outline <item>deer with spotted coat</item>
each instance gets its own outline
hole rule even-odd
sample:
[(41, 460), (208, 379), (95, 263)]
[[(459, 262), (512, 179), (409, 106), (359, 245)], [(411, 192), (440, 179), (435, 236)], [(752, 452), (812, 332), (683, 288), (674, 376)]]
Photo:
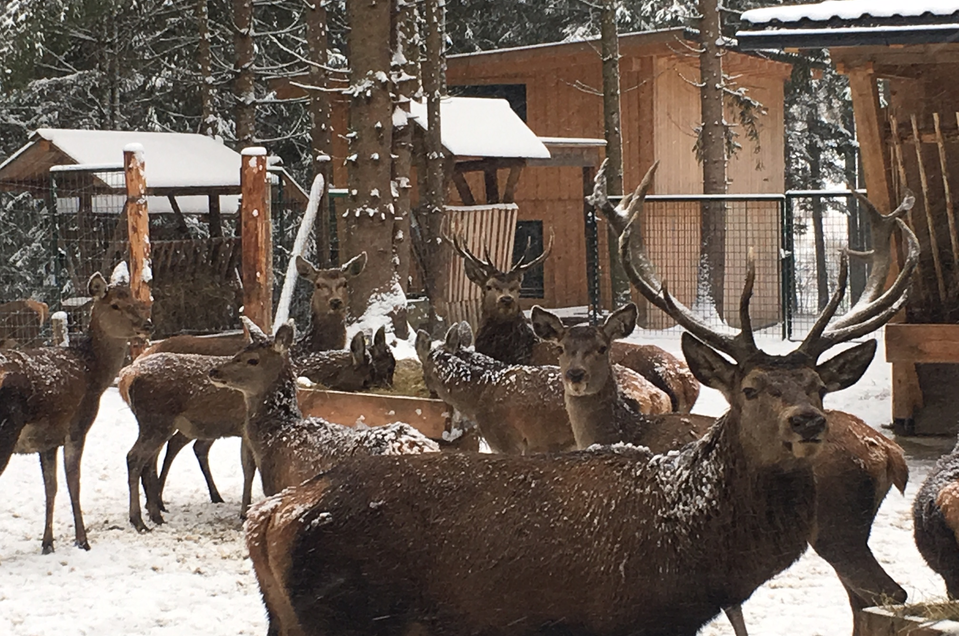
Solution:
[(115, 379), (127, 353), (129, 340), (148, 336), (152, 326), (147, 305), (134, 297), (126, 284), (109, 284), (98, 272), (89, 279), (86, 291), (93, 300), (89, 323), (85, 335), (66, 347), (44, 347), (0, 352), (0, 474), (4, 470), (12, 453), (39, 453), (46, 498), (46, 517), (42, 548), (44, 555), (53, 552), (53, 515), (57, 484), (56, 468), (57, 448), (64, 447), (63, 458), (73, 513), (76, 545), (85, 550), (90, 549), (80, 505), (80, 464), (86, 437), (97, 415), (101, 396)]
[[(655, 456), (646, 449), (624, 446), (525, 457), (470, 454), (358, 458), (344, 462), (252, 512), (247, 523), (247, 543), (268, 612), (271, 634), (433, 634), (494, 633), (507, 636), (556, 632), (599, 635), (693, 636), (722, 609), (742, 604), (754, 590), (798, 559), (815, 533), (816, 488), (814, 466), (828, 430), (822, 397), (855, 384), (875, 355), (875, 340), (858, 344), (821, 363), (817, 359), (829, 349), (874, 331), (900, 309), (918, 258), (918, 241), (903, 223), (908, 255), (895, 284), (878, 298), (862, 305), (840, 325), (828, 325), (846, 291), (844, 279), (798, 349), (781, 356), (764, 353), (755, 343), (749, 318), (752, 272), (747, 277), (740, 304), (741, 332), (733, 335), (712, 330), (661, 287), (648, 286), (649, 295), (689, 332), (683, 335), (683, 352), (697, 380), (724, 393), (730, 406), (702, 438), (673, 453)], [(619, 241), (626, 266), (633, 251), (642, 262), (630, 217)]]

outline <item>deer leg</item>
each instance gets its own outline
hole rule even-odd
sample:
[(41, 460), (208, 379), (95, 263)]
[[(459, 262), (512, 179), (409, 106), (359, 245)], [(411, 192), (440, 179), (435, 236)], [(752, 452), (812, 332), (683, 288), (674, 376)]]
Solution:
[(206, 482), (212, 503), (225, 503), (217, 489), (213, 479), (209, 464), (209, 452), (215, 440), (196, 440), (193, 446), (193, 450), (198, 462)]
[(153, 523), (158, 525), (163, 523), (162, 510), (162, 503), (160, 497), (161, 490), (158, 475), (157, 477), (156, 465), (158, 460), (159, 450), (146, 464), (141, 473), (141, 480), (144, 486), (144, 490), (148, 515)]
[(745, 624), (741, 605), (737, 605), (723, 609), (726, 615), (733, 628), (735, 636), (748, 636)]
[(80, 466), (85, 440), (85, 432), (77, 437), (69, 436), (64, 445), (64, 462), (68, 491), (70, 495), (75, 527), (75, 545), (80, 548), (86, 550), (90, 549), (82, 516), (80, 500)]
[(241, 444), (241, 464), (243, 475), (243, 490), (241, 504), (241, 519), (245, 519), (247, 514), (248, 509), (251, 503), (253, 482), (256, 470), (256, 461), (255, 456), (249, 443), (243, 438)]
[(147, 503), (152, 519), (159, 518), (162, 524), (162, 517), (157, 503), (158, 493), (150, 493), (153, 486), (158, 486), (159, 480), (154, 481), (150, 478), (145, 478), (145, 472), (151, 468), (155, 472), (155, 462), (161, 448), (173, 435), (173, 427), (152, 419), (147, 415), (138, 416), (140, 428), (138, 438), (127, 455), (129, 498), (129, 518), (132, 525), (140, 532), (150, 531), (142, 519), (140, 504), (139, 483), (144, 478), (144, 487), (147, 492)]
[(157, 498), (160, 511), (165, 512), (167, 511), (163, 501), (162, 495), (165, 485), (172, 463), (176, 456), (190, 441), (190, 439), (178, 431), (173, 436), (167, 443), (163, 463), (159, 477)]
[(26, 423), (25, 411), (26, 405), (26, 399), (22, 393), (6, 387), (0, 387), (0, 474), (3, 473), (16, 447), (20, 434)]
[(53, 537), (53, 525), (54, 505), (58, 486), (56, 462), (58, 447), (47, 450), (39, 453), (40, 463), (44, 484), (46, 511), (44, 532), (42, 542), (42, 554), (49, 554), (54, 552)]

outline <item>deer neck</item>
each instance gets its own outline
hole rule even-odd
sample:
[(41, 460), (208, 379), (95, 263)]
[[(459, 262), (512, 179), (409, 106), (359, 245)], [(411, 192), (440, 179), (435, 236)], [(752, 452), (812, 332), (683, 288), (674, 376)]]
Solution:
[(128, 340), (124, 338), (116, 338), (108, 335), (96, 321), (92, 319), (86, 335), (78, 341), (74, 348), (84, 361), (89, 372), (87, 382), (89, 386), (101, 391), (105, 390), (114, 380), (122, 367), (125, 360), (128, 348)]
[(582, 449), (594, 444), (609, 444), (630, 441), (622, 438), (618, 424), (625, 406), (610, 365), (608, 379), (599, 392), (586, 395), (576, 396), (566, 392), (564, 397), (567, 411), (578, 448)]
[(523, 314), (520, 312), (514, 316), (504, 317), (490, 313), (484, 314), (481, 325), (477, 333), (475, 347), (476, 351), (508, 364), (528, 364), (532, 358), (534, 346), (538, 339)]
[(436, 377), (442, 389), (441, 398), (470, 419), (475, 419), (478, 411), (483, 407), (484, 399), (488, 389), (494, 386), (507, 366), (488, 356), (463, 351), (456, 355), (446, 352), (434, 355), (433, 363)]
[(310, 328), (301, 342), (305, 348), (302, 353), (306, 353), (338, 349), (346, 348), (347, 336), (345, 322), (345, 316), (336, 314), (326, 314), (318, 315), (314, 314), (311, 318)]
[(287, 365), (263, 396), (246, 396), (248, 410), (247, 433), (253, 443), (267, 443), (276, 434), (302, 419), (302, 415), (297, 402), (295, 377), (291, 366)]

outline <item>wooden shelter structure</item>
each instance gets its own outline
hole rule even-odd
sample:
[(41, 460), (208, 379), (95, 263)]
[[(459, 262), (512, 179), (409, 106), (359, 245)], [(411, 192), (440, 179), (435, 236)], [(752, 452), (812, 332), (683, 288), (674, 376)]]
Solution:
[[(110, 273), (116, 264), (128, 258), (132, 235), (128, 234), (128, 180), (124, 176), (125, 148), (139, 145), (148, 159), (145, 170), (145, 203), (150, 212), (152, 240), (149, 273), (155, 304), (153, 319), (157, 337), (187, 330), (201, 333), (237, 327), (239, 307), (243, 304), (240, 278), (242, 259), (239, 222), (242, 156), (215, 139), (195, 134), (113, 131), (40, 129), (31, 134), (26, 144), (0, 165), (0, 191), (25, 192), (46, 201), (47, 210), (53, 217), (56, 290), (73, 289), (65, 298), (56, 298), (55, 308), (76, 309), (82, 306), (86, 279), (95, 271)], [(272, 182), (283, 185), (284, 196), (304, 209), (308, 196), (281, 167), (270, 170)], [(187, 218), (200, 219), (200, 223), (187, 223)]]
[(741, 49), (828, 49), (836, 68), (849, 79), (864, 176), (869, 198), (881, 212), (892, 211), (908, 189), (916, 194), (916, 204), (906, 218), (920, 240), (922, 250), (919, 268), (906, 309), (905, 322), (886, 326), (887, 359), (893, 363), (893, 417), (900, 433), (955, 433), (959, 426), (959, 406), (953, 388), (959, 380), (959, 297), (959, 233), (956, 221), (956, 198), (959, 193), (959, 81), (959, 0), (935, 0), (913, 3), (870, 0), (849, 0), (752, 10), (743, 14), (744, 28), (736, 35)]

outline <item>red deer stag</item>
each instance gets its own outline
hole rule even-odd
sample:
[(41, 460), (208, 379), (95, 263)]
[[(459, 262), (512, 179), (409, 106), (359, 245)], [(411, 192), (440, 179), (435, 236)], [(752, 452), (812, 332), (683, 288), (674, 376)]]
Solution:
[(58, 446), (64, 446), (64, 463), (75, 523), (76, 546), (89, 550), (80, 504), (80, 463), (86, 436), (97, 415), (101, 395), (114, 380), (123, 363), (130, 339), (147, 336), (151, 326), (148, 307), (133, 296), (127, 285), (109, 285), (98, 272), (89, 279), (87, 289), (93, 300), (89, 325), (85, 335), (67, 347), (48, 347), (0, 352), (0, 405), (0, 445), (0, 474), (4, 470), (12, 453), (39, 453), (46, 496), (46, 517), (42, 548), (44, 555), (53, 551), (53, 513), (57, 487), (56, 460)]
[(244, 350), (210, 370), (209, 375), (215, 386), (236, 390), (243, 394), (248, 410), (245, 432), (257, 461), (265, 494), (271, 496), (288, 487), (297, 485), (349, 456), (437, 452), (439, 448), (437, 444), (405, 423), (373, 428), (354, 428), (328, 422), (320, 418), (303, 418), (297, 404), (295, 374), (289, 355), (295, 333), (291, 322), (278, 328), (275, 337), (269, 338), (252, 330), (253, 340)]
[[(530, 457), (466, 455), (360, 458), (343, 463), (251, 513), (246, 539), (268, 611), (271, 634), (497, 633), (504, 636), (553, 632), (692, 636), (723, 608), (741, 605), (759, 586), (797, 560), (815, 531), (816, 488), (813, 467), (828, 428), (821, 401), (827, 393), (847, 388), (859, 379), (875, 355), (876, 341), (861, 343), (819, 364), (818, 358), (832, 347), (874, 331), (901, 308), (918, 253), (916, 238), (904, 227), (910, 255), (892, 288), (841, 327), (826, 327), (845, 294), (844, 278), (799, 349), (781, 357), (762, 352), (754, 342), (748, 310), (754, 272), (750, 269), (741, 299), (742, 330), (734, 336), (712, 330), (660, 287), (645, 286), (650, 297), (691, 333), (683, 334), (683, 351), (697, 380), (724, 393), (731, 407), (702, 438), (664, 456), (630, 446)], [(633, 249), (631, 218), (620, 240), (625, 263)]]
[[(535, 365), (556, 365), (558, 353), (553, 344), (542, 341), (536, 335), (520, 306), (520, 291), (524, 275), (531, 268), (545, 261), (551, 253), (553, 242), (551, 238), (546, 250), (537, 258), (527, 263), (525, 254), (507, 273), (500, 270), (492, 263), (488, 253), (485, 259), (478, 258), (468, 249), (462, 236), (448, 240), (463, 260), (467, 278), (483, 290), (482, 312), (479, 329), (476, 335), (476, 351), (510, 364)], [(698, 396), (700, 386), (683, 362), (659, 347), (632, 343), (615, 342), (611, 356), (613, 362), (636, 371), (669, 397), (671, 402), (670, 411), (689, 412)]]
[[(859, 634), (858, 610), (892, 600), (904, 603), (907, 593), (882, 568), (868, 546), (872, 523), (885, 496), (894, 484), (903, 493), (909, 473), (902, 449), (853, 415), (835, 411), (827, 411), (829, 432), (815, 466), (817, 489), (817, 529), (811, 544), (820, 555), (832, 565), (847, 592), (854, 617), (854, 634)], [(892, 260), (891, 238), (897, 227), (905, 227), (900, 219), (913, 205), (915, 199), (909, 192), (899, 207), (888, 215), (881, 214), (867, 198), (855, 193), (870, 216), (873, 250), (867, 253), (850, 252), (869, 261), (870, 274), (859, 300), (847, 313), (837, 318), (829, 327), (830, 332), (841, 333), (881, 321), (886, 314), (876, 310), (888, 307), (891, 299), (904, 303), (904, 292), (909, 280), (904, 271), (918, 259), (918, 244), (909, 230), (902, 230), (909, 249), (906, 265), (893, 286), (884, 291)], [(653, 273), (654, 267), (641, 250), (642, 239), (636, 232), (638, 248), (634, 251), (620, 245), (628, 276), (636, 288), (655, 305), (667, 312), (665, 299), (656, 293), (662, 286)], [(617, 209), (607, 205), (601, 208), (618, 234), (634, 223), (630, 219), (642, 218), (642, 207), (656, 169), (655, 163), (636, 190), (625, 198)], [(846, 267), (843, 259), (840, 275), (840, 286), (845, 284)], [(602, 179), (597, 177), (597, 191), (605, 187)], [(745, 634), (745, 627), (737, 626), (737, 634)], [(692, 331), (685, 322), (679, 323)]]

